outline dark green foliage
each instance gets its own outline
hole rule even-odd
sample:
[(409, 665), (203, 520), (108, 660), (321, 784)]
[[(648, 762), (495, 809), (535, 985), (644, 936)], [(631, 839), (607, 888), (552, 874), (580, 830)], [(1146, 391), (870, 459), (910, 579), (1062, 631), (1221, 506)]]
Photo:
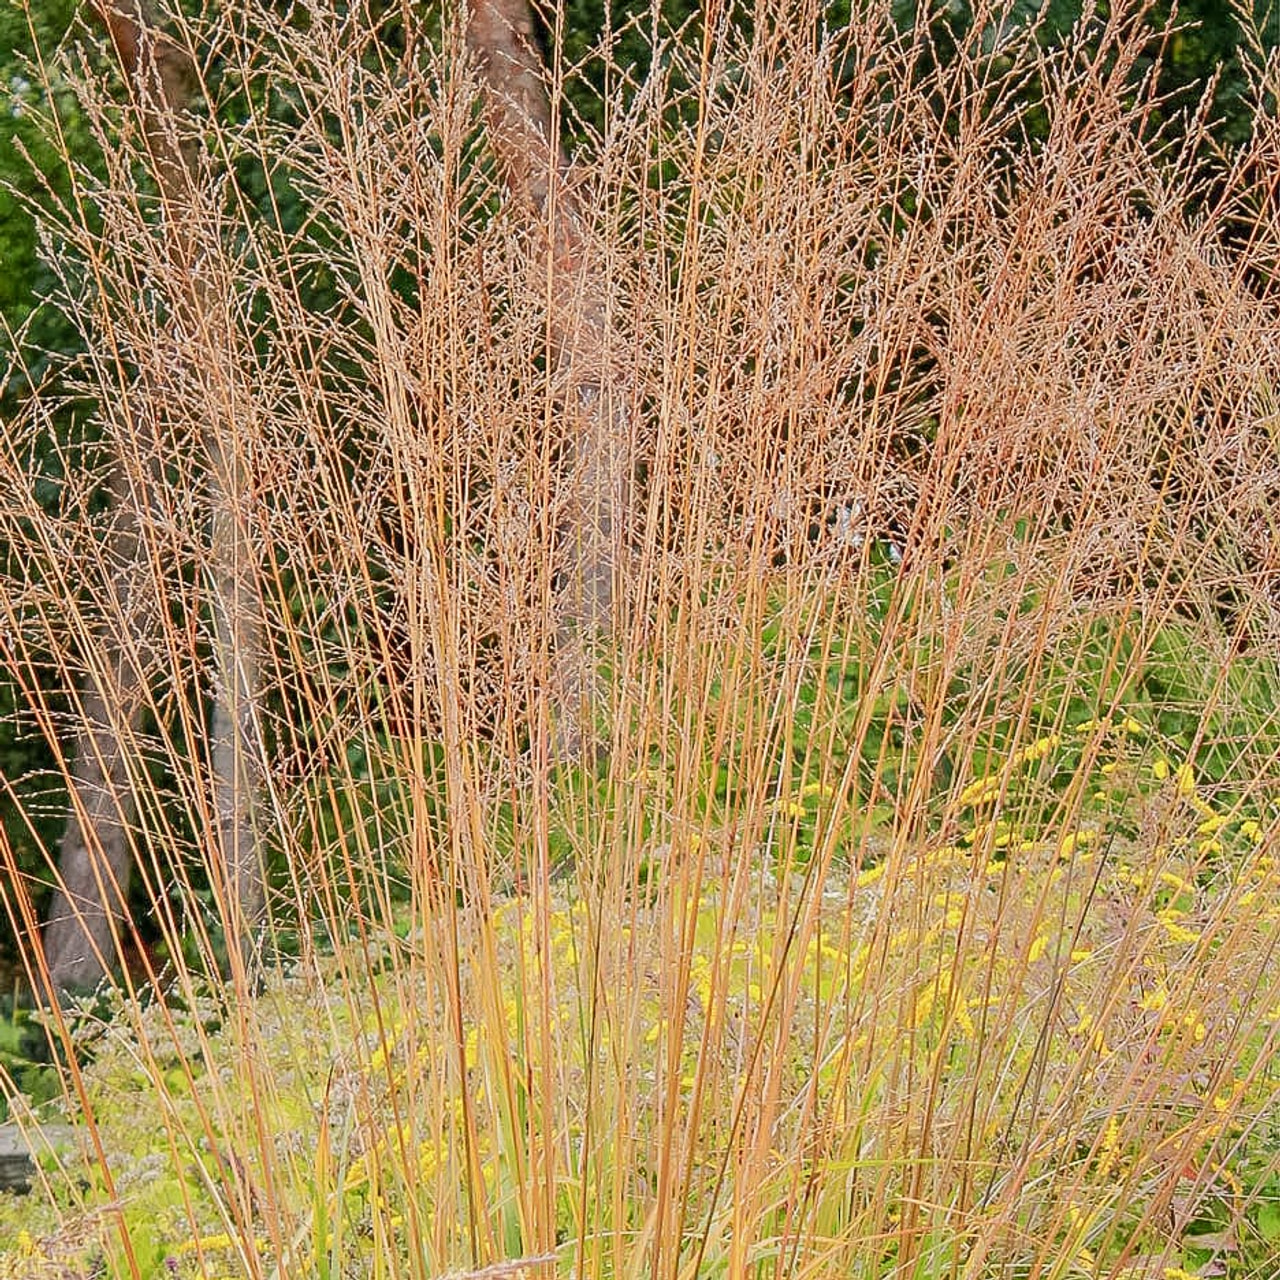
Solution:
[[(1135, 88), (1155, 71), (1159, 108), (1152, 115), (1153, 127), (1172, 127), (1175, 135), (1200, 108), (1205, 92), (1211, 89), (1207, 113), (1214, 137), (1223, 145), (1244, 142), (1251, 130), (1250, 71), (1257, 65), (1260, 54), (1280, 43), (1280, 11), (1271, 0), (1254, 0), (1252, 21), (1246, 23), (1243, 12), (1249, 4), (1237, 5), (1230, 0), (1154, 0), (1140, 20), (1152, 35), (1147, 52), (1133, 67), (1129, 77)], [(1001, 45), (1040, 18), (1037, 40), (1048, 49), (1081, 39), (1089, 46), (1097, 47), (1112, 21), (1112, 6), (1104, 0), (1094, 3), (1084, 0), (1017, 0), (990, 8), (958, 0), (942, 5), (919, 6), (908, 0), (899, 0), (892, 8), (899, 27), (927, 40), (932, 56), (945, 65), (960, 43), (976, 38), (986, 52), (999, 62)], [(1042, 114), (1032, 111), (1028, 118), (1032, 138), (1047, 125)], [(1028, 82), (1023, 105), (1033, 105), (1041, 86)], [(847, 14), (848, 6), (832, 6), (833, 17), (842, 7)]]
[[(46, 59), (68, 34), (77, 6), (69, 0), (51, 0), (26, 12), (15, 5), (0, 6), (0, 422), (9, 422), (33, 386), (41, 386), (55, 404), (65, 394), (54, 369), (53, 356), (74, 354), (80, 347), (80, 335), (58, 303), (59, 282), (40, 240), (33, 209), (75, 199), (63, 148), (88, 170), (97, 167), (88, 128), (69, 85), (53, 76), (48, 93), (42, 89), (37, 50)], [(50, 758), (38, 736), (24, 731), (25, 698), (7, 670), (0, 674), (0, 777), (8, 785), (28, 792), (48, 785)], [(36, 498), (50, 508), (58, 502), (67, 448), (81, 433), (76, 407), (67, 402), (52, 418), (53, 431), (23, 460), (28, 471), (41, 477), (35, 487)], [(0, 816), (22, 872), (40, 877), (45, 867), (41, 850), (62, 826), (57, 785), (44, 804), (30, 807), (43, 818), (34, 832), (18, 816), (5, 793), (0, 791)], [(0, 958), (9, 951), (0, 933)], [(0, 544), (0, 559), (10, 553)]]
[(564, 124), (571, 144), (604, 131), (607, 114), (624, 110), (653, 71), (654, 52), (679, 39), (689, 48), (702, 38), (702, 6), (687, 0), (618, 0), (567, 0), (557, 9), (540, 7), (547, 50), (557, 50), (565, 70), (574, 74), (567, 90), (570, 113)]

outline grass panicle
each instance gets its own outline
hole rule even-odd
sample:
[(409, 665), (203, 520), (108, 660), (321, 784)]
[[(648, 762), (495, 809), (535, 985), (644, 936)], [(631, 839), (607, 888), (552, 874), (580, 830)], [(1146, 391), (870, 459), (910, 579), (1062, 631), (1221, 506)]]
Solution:
[[(599, 761), (559, 759), (553, 730), (554, 607), (572, 485), (547, 314), (555, 288), (495, 172), (459, 32), (407, 9), (311, 4), (288, 19), (236, 6), (184, 6), (166, 28), (193, 51), (205, 109), (174, 122), (200, 157), (184, 220), (216, 328), (193, 326), (135, 109), (80, 41), (50, 52), (42, 70), (91, 125), (104, 162), (41, 212), (62, 307), (83, 335), (0, 439), (0, 671), (52, 761), (46, 774), (4, 780), (6, 800), (38, 833), (66, 791), (94, 707), (127, 764), (127, 791), (107, 797), (136, 858), (124, 985), (79, 1015), (48, 1014), (64, 1062), (58, 1099), (38, 1112), (1, 1076), (16, 1119), (72, 1118), (84, 1148), (45, 1162), (30, 1198), (0, 1203), (0, 1275), (338, 1277), (1110, 1277), (1271, 1276), (1280, 1265), (1276, 822), (1280, 357), (1274, 60), (1257, 65), (1255, 130), (1238, 154), (1214, 151), (1205, 119), (1166, 120), (1143, 61), (1159, 43), (1133, 4), (1051, 43), (1032, 20), (985, 8), (948, 56), (928, 23), (896, 28), (887, 5), (860, 6), (840, 30), (802, 2), (655, 38), (650, 71), (617, 67), (602, 130), (581, 129), (570, 170), (583, 245), (606, 285), (637, 457), (613, 640), (600, 652)], [(246, 482), (233, 516), (256, 558), (250, 607), (262, 638), (253, 727), (264, 773), (257, 833), (272, 870), (270, 966), (260, 994), (222, 984), (229, 889), (219, 870), (205, 715), (214, 672), (210, 547), (211, 421)], [(29, 943), (47, 878), (21, 869), (15, 844), (0, 895)], [(125, 521), (136, 554), (112, 556)]]

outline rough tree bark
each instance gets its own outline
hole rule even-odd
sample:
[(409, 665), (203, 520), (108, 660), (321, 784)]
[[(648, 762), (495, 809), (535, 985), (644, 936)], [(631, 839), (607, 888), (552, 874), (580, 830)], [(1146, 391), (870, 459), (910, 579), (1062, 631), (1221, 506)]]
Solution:
[[(198, 81), (188, 52), (159, 31), (144, 0), (99, 0), (95, 10), (111, 37), (129, 90), (160, 196), (173, 279), (184, 283), (171, 290), (172, 321), (203, 357), (191, 375), (200, 377), (207, 416), (203, 434), (208, 455), (209, 563), (214, 698), (209, 754), (217, 844), (216, 868), (231, 954), (253, 982), (265, 905), (265, 882), (254, 812), (262, 775), (254, 712), (261, 657), (256, 558), (245, 520), (249, 486), (236, 428), (251, 400), (240, 389), (232, 344), (199, 244), (198, 157), (182, 123)], [(133, 661), (134, 636), (103, 633), (114, 680), (88, 688), (82, 701), (86, 724), (72, 769), (73, 810), (59, 854), (59, 888), (51, 907), (44, 942), (52, 995), (94, 987), (116, 961), (129, 877), (129, 828), (134, 809), (123, 740), (137, 727), (142, 677)], [(115, 519), (111, 555), (125, 580), (140, 553), (133, 497), (117, 485), (112, 492)], [(136, 604), (116, 593), (121, 615), (136, 616)], [(122, 697), (113, 708), (104, 699)]]
[(556, 131), (529, 0), (471, 0), (466, 41), (482, 76), (489, 140), (510, 194), (532, 226), (540, 277), (546, 282), (550, 332), (566, 428), (569, 473), (568, 502), (559, 522), (561, 584), (556, 598), (557, 632), (552, 684), (557, 746), (565, 757), (592, 756), (598, 747), (595, 712), (600, 695), (595, 674), (599, 647), (613, 636), (617, 621), (615, 582), (630, 471), (629, 397), (610, 319), (607, 285), (588, 253), (571, 168)]

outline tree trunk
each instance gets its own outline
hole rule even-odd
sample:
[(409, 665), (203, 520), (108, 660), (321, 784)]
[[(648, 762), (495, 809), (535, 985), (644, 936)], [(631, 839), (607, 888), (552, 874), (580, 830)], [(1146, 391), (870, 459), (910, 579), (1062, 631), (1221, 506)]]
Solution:
[(472, 0), (466, 40), (482, 76), (490, 141), (510, 193), (533, 226), (542, 278), (546, 280), (550, 335), (562, 393), (568, 440), (569, 496), (560, 525), (561, 584), (556, 599), (557, 638), (552, 687), (558, 747), (564, 756), (592, 756), (598, 745), (596, 714), (601, 698), (595, 673), (600, 649), (614, 634), (617, 618), (615, 582), (630, 473), (629, 395), (619, 367), (605, 281), (588, 256), (569, 163), (558, 140), (528, 0)]
[(102, 652), (108, 656), (108, 668), (88, 674), (79, 702), (81, 728), (73, 748), (70, 776), (72, 809), (59, 851), (58, 885), (50, 905), (44, 939), (51, 998), (94, 989), (119, 958), (133, 854), (131, 831), (136, 813), (129, 770), (129, 742), (138, 732), (144, 693), (140, 647), (145, 643), (147, 602), (138, 599), (137, 580), (130, 570), (139, 563), (139, 536), (136, 504), (121, 466), (114, 467), (109, 486), (111, 524), (107, 536), (111, 561), (118, 569), (112, 588), (112, 613), (98, 629)]
[[(254, 813), (263, 775), (254, 710), (261, 656), (256, 557), (245, 519), (250, 488), (235, 422), (252, 401), (240, 388), (232, 339), (199, 248), (196, 153), (190, 140), (183, 141), (182, 119), (197, 89), (196, 71), (187, 52), (157, 29), (143, 0), (101, 0), (97, 11), (116, 48), (161, 198), (168, 252), (178, 286), (169, 291), (173, 322), (202, 353), (200, 368), (207, 415), (203, 434), (209, 459), (209, 590), (213, 637), (213, 709), (209, 757), (217, 847), (211, 868), (228, 935), (228, 951), (242, 964), (250, 984), (257, 978), (257, 952), (265, 905), (264, 873)], [(60, 851), (60, 877), (67, 891), (57, 894), (44, 940), (54, 990), (92, 987), (118, 958), (117, 925), (123, 914), (128, 881), (128, 826), (132, 815), (126, 751), (108, 725), (110, 710), (119, 718), (125, 711), (102, 700), (140, 686), (141, 675), (129, 665), (126, 634), (104, 636), (117, 688), (93, 691), (84, 698), (86, 725), (72, 770), (73, 812)], [(128, 568), (140, 554), (136, 528), (124, 505), (128, 496), (114, 491), (117, 527), (116, 563)], [(140, 698), (126, 702), (134, 718)]]

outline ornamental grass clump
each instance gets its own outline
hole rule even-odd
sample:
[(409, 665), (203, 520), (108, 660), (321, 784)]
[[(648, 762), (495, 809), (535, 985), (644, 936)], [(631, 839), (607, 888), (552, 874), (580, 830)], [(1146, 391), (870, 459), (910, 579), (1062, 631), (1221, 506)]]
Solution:
[[(173, 320), (192, 285), (171, 252), (139, 111), (82, 32), (39, 68), (91, 126), (103, 163), (77, 167), (73, 198), (41, 207), (61, 307), (83, 335), (81, 355), (56, 357), (0, 443), (0, 666), (23, 730), (46, 741), (48, 767), (6, 780), (4, 903), (39, 986), (38, 919), (58, 855), (46, 817), (78, 795), (77, 762), (105, 725), (125, 767), (105, 806), (135, 861), (120, 981), (96, 1001), (47, 1012), (64, 1092), (40, 1111), (0, 1076), (21, 1127), (68, 1118), (79, 1142), (42, 1162), (30, 1197), (0, 1199), (0, 1275), (426, 1277), (1264, 1277), (1280, 1266), (1277, 931), (1277, 400), (1274, 62), (1254, 59), (1254, 129), (1238, 152), (1214, 150), (1205, 117), (1166, 119), (1145, 69), (1162, 44), (1135, 7), (1057, 36), (1011, 10), (898, 24), (887, 7), (862, 7), (839, 28), (802, 5), (630, 26), (596, 50), (609, 90), (592, 111), (585, 70), (552, 60), (547, 83), (571, 148), (575, 234), (607, 293), (610, 386), (628, 388), (630, 474), (607, 636), (568, 636), (557, 608), (582, 507), (550, 317), (567, 286), (492, 159), (476, 73), (453, 19), (314, 4), (287, 19), (199, 5), (165, 21), (201, 73), (202, 106), (172, 121), (199, 161), (185, 207), (219, 340)], [(250, 558), (234, 597), (256, 636), (247, 742), (256, 754), (252, 836), (270, 883), (259, 974), (252, 971), (224, 862), (208, 709), (234, 644), (211, 542), (228, 510)], [(580, 640), (585, 744), (565, 740), (560, 658)], [(644, 29), (648, 61), (619, 63)]]

